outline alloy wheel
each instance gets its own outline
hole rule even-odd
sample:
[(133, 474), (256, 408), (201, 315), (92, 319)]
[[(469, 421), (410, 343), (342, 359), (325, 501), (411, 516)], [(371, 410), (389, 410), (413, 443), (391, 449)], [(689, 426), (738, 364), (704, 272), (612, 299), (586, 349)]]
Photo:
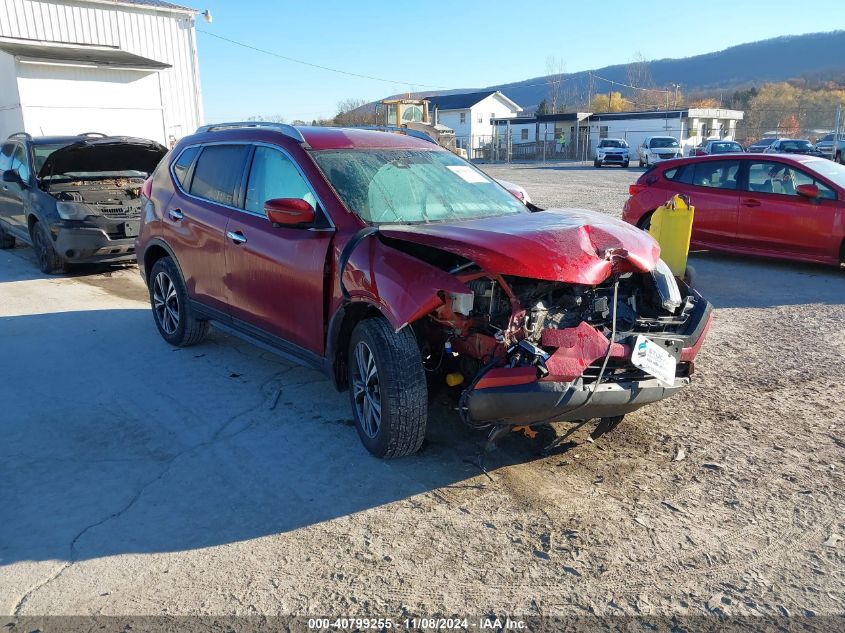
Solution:
[(354, 368), (352, 382), (352, 390), (357, 416), (361, 423), (361, 428), (368, 437), (375, 438), (381, 425), (381, 405), (379, 379), (374, 355), (368, 345), (362, 341), (358, 341), (354, 351)]
[(42, 269), (46, 269), (49, 264), (48, 257), (48, 249), (50, 245), (46, 243), (43, 230), (39, 227), (36, 227), (35, 232), (35, 249), (39, 264)]
[(153, 288), (153, 307), (157, 320), (166, 334), (173, 335), (179, 327), (179, 302), (177, 292), (174, 284), (171, 278), (164, 272), (159, 272), (155, 278)]

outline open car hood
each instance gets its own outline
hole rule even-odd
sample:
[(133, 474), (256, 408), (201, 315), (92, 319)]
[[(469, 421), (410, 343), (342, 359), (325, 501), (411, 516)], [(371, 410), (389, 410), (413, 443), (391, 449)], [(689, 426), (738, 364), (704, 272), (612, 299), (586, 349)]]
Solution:
[(129, 137), (105, 137), (81, 140), (59, 149), (48, 156), (38, 174), (39, 178), (55, 175), (83, 172), (110, 172), (139, 171), (150, 175), (167, 151), (164, 146), (152, 140)]
[(626, 252), (620, 270), (646, 272), (653, 269), (659, 260), (660, 247), (652, 237), (640, 229), (601, 213), (580, 209), (555, 209), (535, 213), (517, 214), (450, 223), (436, 223), (416, 225), (393, 225), (380, 227), (379, 233), (385, 237), (433, 247), (455, 254), (474, 262), (490, 273), (597, 286), (611, 274), (612, 265), (607, 257), (608, 251)]

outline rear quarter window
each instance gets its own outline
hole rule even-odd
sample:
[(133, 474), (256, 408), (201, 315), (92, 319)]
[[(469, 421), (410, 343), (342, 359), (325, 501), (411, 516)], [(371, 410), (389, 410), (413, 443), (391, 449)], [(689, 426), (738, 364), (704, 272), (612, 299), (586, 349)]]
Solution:
[(187, 178), (191, 167), (200, 149), (197, 145), (186, 149), (181, 153), (173, 165), (173, 174), (183, 188), (188, 189)]
[(246, 159), (249, 149), (248, 145), (213, 145), (204, 147), (197, 160), (190, 188), (190, 193), (195, 196), (229, 206), (235, 206), (235, 191), (242, 177)]

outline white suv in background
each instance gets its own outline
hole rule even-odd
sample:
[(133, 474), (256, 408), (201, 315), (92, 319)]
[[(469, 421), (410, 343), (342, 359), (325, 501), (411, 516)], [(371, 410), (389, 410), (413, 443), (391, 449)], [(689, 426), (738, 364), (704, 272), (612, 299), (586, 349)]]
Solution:
[(620, 138), (606, 138), (601, 139), (595, 151), (594, 162), (594, 167), (599, 168), (606, 164), (615, 164), (627, 168), (629, 164), (629, 147), (626, 141)]
[(670, 136), (648, 136), (638, 148), (639, 166), (644, 167), (669, 159), (682, 157), (682, 149), (677, 139)]

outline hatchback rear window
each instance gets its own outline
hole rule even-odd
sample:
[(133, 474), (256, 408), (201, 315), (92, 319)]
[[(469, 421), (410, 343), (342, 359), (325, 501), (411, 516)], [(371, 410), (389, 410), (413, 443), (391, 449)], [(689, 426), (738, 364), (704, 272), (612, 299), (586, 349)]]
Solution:
[(249, 149), (247, 145), (214, 145), (205, 147), (199, 157), (195, 168), (190, 190), (191, 194), (211, 201), (230, 206), (234, 205), (235, 190), (243, 174), (245, 162)]

